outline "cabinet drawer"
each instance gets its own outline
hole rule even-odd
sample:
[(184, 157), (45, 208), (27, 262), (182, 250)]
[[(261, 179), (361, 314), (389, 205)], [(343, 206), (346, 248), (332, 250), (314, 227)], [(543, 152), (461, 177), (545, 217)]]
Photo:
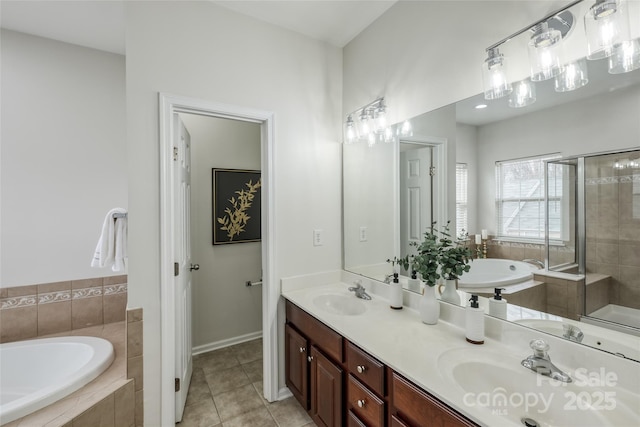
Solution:
[(397, 374), (393, 372), (392, 379), (392, 392), (393, 412), (407, 424), (413, 426), (454, 427), (465, 427), (474, 426), (476, 425)]
[(349, 412), (348, 410), (347, 421), (347, 427), (367, 427), (363, 422), (359, 420), (357, 416), (350, 410)]
[(410, 427), (406, 424), (401, 420), (395, 416), (392, 416), (391, 419), (391, 427)]
[(353, 376), (349, 374), (347, 397), (349, 407), (353, 413), (369, 427), (380, 427), (384, 426), (385, 411), (384, 402), (369, 390)]
[(343, 363), (343, 351), (342, 336), (337, 333), (287, 300), (286, 305), (286, 318), (291, 323), (311, 341), (317, 345), (324, 353), (340, 363)]
[(385, 374), (384, 365), (362, 350), (351, 343), (348, 343), (347, 350), (347, 365), (350, 373), (380, 396), (384, 396), (385, 390), (384, 384)]

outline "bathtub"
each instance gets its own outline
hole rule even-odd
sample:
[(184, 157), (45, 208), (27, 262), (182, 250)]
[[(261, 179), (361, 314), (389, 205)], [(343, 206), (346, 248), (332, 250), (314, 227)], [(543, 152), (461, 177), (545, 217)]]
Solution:
[(525, 262), (501, 259), (474, 259), (469, 265), (471, 266), (470, 271), (462, 275), (458, 281), (458, 288), (492, 288), (524, 282), (533, 278), (533, 271), (536, 267)]
[(2, 374), (0, 378), (0, 423), (4, 424), (27, 415), (52, 403), (74, 392), (97, 377), (110, 366), (114, 358), (114, 351), (111, 343), (101, 338), (80, 336), (39, 339), (0, 344), (0, 370)]

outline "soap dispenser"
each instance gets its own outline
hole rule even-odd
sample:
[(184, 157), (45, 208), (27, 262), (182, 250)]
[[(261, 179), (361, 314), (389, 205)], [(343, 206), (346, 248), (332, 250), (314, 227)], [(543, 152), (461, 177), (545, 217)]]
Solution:
[(402, 286), (399, 282), (398, 273), (393, 273), (393, 279), (390, 285), (390, 295), (389, 299), (390, 303), (390, 307), (393, 309), (403, 309), (403, 303)]
[(494, 288), (494, 297), (489, 300), (489, 315), (506, 320), (507, 316), (507, 300), (502, 298), (501, 292), (505, 288)]
[(421, 284), (419, 279), (417, 279), (417, 272), (414, 270), (412, 270), (410, 279), (408, 279), (408, 290), (415, 292), (420, 293), (421, 289), (420, 288), (420, 284)]
[(470, 304), (465, 310), (465, 333), (467, 341), (473, 344), (484, 344), (484, 333), (485, 328), (484, 319), (484, 310), (479, 307), (478, 299), (478, 295), (471, 295)]

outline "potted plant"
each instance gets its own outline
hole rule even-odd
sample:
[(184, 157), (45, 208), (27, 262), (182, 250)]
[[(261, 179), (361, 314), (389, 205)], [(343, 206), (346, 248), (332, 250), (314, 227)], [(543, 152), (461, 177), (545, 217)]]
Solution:
[(441, 246), (441, 250), (439, 262), (440, 264), (440, 271), (445, 281), (445, 288), (441, 295), (442, 300), (460, 305), (460, 297), (456, 291), (457, 287), (457, 281), (462, 275), (470, 270), (469, 262), (472, 261), (472, 250), (463, 244), (463, 239), (459, 238), (453, 240), (449, 231), (449, 222), (440, 233), (442, 236), (440, 240)]
[(411, 267), (419, 273), (426, 286), (420, 304), (420, 312), (423, 323), (436, 324), (439, 317), (439, 304), (435, 297), (435, 286), (440, 276), (453, 283), (453, 295), (458, 296), (455, 290), (455, 281), (465, 272), (469, 271), (470, 267), (468, 264), (471, 259), (471, 250), (462, 244), (460, 239), (453, 240), (449, 231), (450, 220), (441, 230), (436, 228), (436, 222), (433, 222), (429, 230), (424, 233), (424, 241), (412, 245), (416, 247), (416, 254), (409, 256)]

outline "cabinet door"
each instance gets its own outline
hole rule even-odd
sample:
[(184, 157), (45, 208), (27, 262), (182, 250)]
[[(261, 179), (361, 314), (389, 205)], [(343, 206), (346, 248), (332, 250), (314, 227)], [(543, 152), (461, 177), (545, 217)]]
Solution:
[(308, 363), (307, 359), (308, 355), (308, 344), (306, 339), (288, 324), (285, 327), (285, 350), (286, 384), (294, 396), (300, 403), (305, 410), (309, 410), (308, 377), (309, 379)]
[(342, 411), (342, 396), (343, 374), (342, 369), (335, 365), (312, 345), (310, 354), (311, 398), (311, 416), (316, 425), (330, 427), (341, 427), (343, 414)]

